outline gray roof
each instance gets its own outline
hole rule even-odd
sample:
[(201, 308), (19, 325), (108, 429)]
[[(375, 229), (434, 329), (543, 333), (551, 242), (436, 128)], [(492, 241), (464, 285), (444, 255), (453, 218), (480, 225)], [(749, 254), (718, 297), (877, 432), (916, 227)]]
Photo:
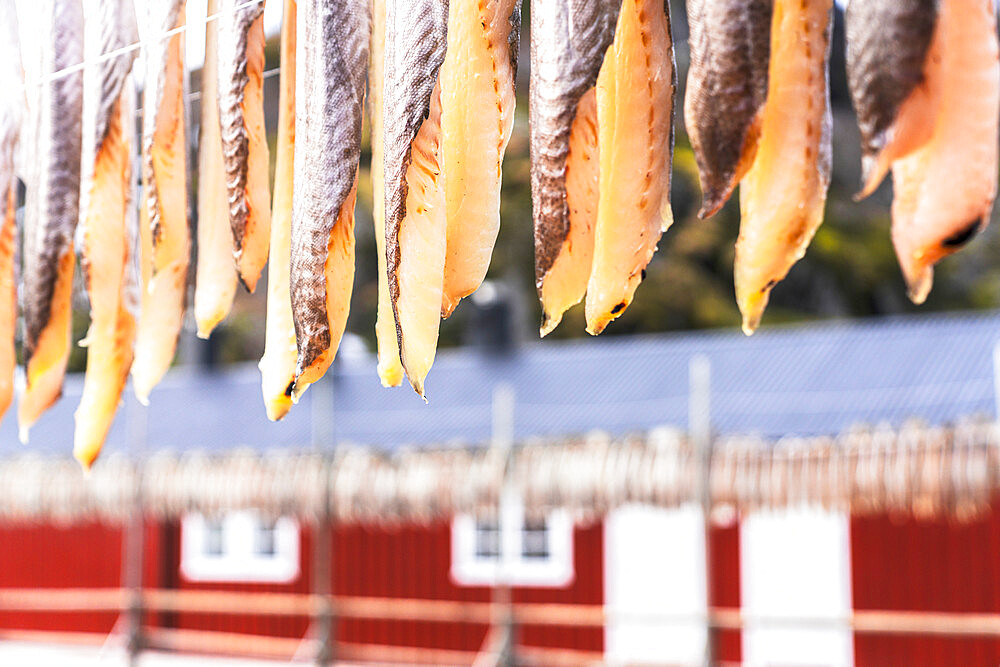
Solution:
[[(898, 424), (914, 416), (936, 425), (974, 414), (994, 416), (993, 350), (1000, 339), (1000, 312), (970, 314), (910, 316), (765, 328), (749, 339), (736, 331), (600, 338), (568, 342), (546, 341), (528, 343), (503, 356), (466, 348), (441, 351), (427, 381), (427, 405), (407, 387), (386, 390), (380, 386), (370, 354), (339, 360), (321, 387), (312, 387), (284, 421), (274, 425), (265, 419), (256, 366), (250, 363), (210, 373), (190, 366), (174, 369), (152, 395), (150, 408), (141, 408), (129, 394), (109, 437), (108, 450), (205, 449), (307, 447), (316, 442), (352, 442), (390, 449), (409, 444), (487, 441), (490, 435), (492, 391), (505, 382), (515, 390), (515, 433), (518, 438), (579, 434), (597, 429), (617, 434), (665, 425), (687, 426), (688, 368), (692, 356), (705, 355), (711, 363), (713, 427), (719, 432), (769, 436), (834, 434), (858, 422)], [(68, 377), (63, 398), (32, 430), (29, 449), (70, 452), (73, 417), (83, 378)], [(0, 454), (24, 451), (17, 441), (13, 408), (0, 425)], [(125, 446), (129, 430), (134, 444), (146, 433), (146, 445)]]

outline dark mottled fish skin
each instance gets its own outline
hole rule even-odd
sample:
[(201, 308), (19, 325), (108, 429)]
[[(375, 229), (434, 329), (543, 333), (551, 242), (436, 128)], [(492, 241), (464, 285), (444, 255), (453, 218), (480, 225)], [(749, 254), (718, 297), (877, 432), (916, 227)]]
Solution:
[[(81, 180), (80, 225), (86, 224), (84, 220), (88, 206), (89, 184), (94, 175), (95, 162), (108, 133), (111, 117), (126, 85), (132, 85), (129, 81), (131, 71), (138, 54), (138, 49), (132, 49), (108, 59), (101, 59), (104, 55), (121, 49), (139, 41), (137, 22), (132, 0), (88, 0), (85, 5), (85, 55), (88, 61), (95, 63), (85, 68), (84, 76)], [(81, 267), (85, 274), (88, 270), (87, 257), (81, 254)]]
[(19, 42), (17, 13), (14, 0), (0, 0), (0, 90), (7, 91), (0, 99), (0, 221), (3, 217), (8, 194), (15, 183), (15, 152), (19, 141), (25, 101), (23, 93), (23, 75)]
[(856, 0), (849, 3), (846, 13), (846, 57), (848, 82), (862, 137), (863, 182), (866, 182), (880, 152), (890, 139), (889, 133), (903, 102), (923, 79), (924, 65), (938, 15), (939, 0)]
[(331, 344), (326, 298), (325, 266), (331, 234), (341, 209), (354, 187), (360, 158), (362, 120), (369, 51), (370, 7), (368, 0), (299, 0), (297, 20), (296, 139), (294, 158), (294, 190), (291, 235), (291, 298), (298, 350), (297, 375), (312, 364)]
[[(52, 298), (58, 274), (60, 258), (71, 251), (79, 211), (82, 128), (83, 72), (75, 71), (29, 89), (34, 102), (28, 106), (36, 116), (33, 121), (34, 159), (40, 161), (30, 179), (25, 222), (23, 269), (24, 356), (26, 364), (32, 357), (40, 335), (50, 319)], [(79, 0), (46, 0), (42, 5), (39, 36), (42, 41), (40, 76), (47, 77), (60, 70), (79, 65), (83, 59), (84, 28), (82, 7)]]
[(690, 58), (685, 103), (685, 120), (698, 166), (703, 195), (700, 217), (708, 217), (723, 205), (735, 186), (744, 149), (750, 130), (765, 102), (767, 94), (771, 23), (773, 0), (688, 0)]
[(244, 0), (221, 0), (219, 4), (220, 15), (218, 29), (219, 62), (218, 70), (219, 112), (230, 213), (230, 218), (236, 249), (242, 246), (248, 212), (245, 190), (247, 182), (249, 143), (241, 107), (245, 89), (249, 81), (246, 56), (249, 30), (254, 21), (263, 14), (265, 5), (264, 1), (236, 9), (245, 4)]
[[(145, 198), (149, 224), (153, 231), (154, 247), (160, 235), (161, 209), (153, 164), (153, 147), (159, 112), (162, 106), (166, 76), (166, 66), (170, 38), (150, 39), (145, 46), (144, 56), (146, 60), (145, 71), (145, 83), (146, 89), (143, 94), (142, 147), (143, 162), (142, 167), (144, 176), (149, 186), (149, 192)], [(151, 34), (155, 36), (163, 35), (176, 27), (186, 0), (156, 0), (147, 4), (147, 26)]]
[(397, 327), (397, 341), (402, 349), (397, 307), (399, 295), (398, 269), (400, 261), (398, 237), (401, 223), (405, 215), (405, 205), (408, 188), (405, 177), (411, 158), (411, 145), (430, 109), (431, 97), (446, 51), (448, 7), (448, 0), (388, 0), (386, 7), (384, 86), (389, 95), (384, 96), (385, 233), (389, 292)]
[(532, 0), (531, 7), (530, 96), (529, 100), (530, 130), (531, 178), (534, 223), (536, 288), (540, 291), (544, 276), (553, 265), (569, 232), (569, 211), (566, 199), (566, 164), (569, 148), (569, 133), (580, 97), (595, 85), (605, 52), (612, 42), (620, 4), (619, 0)]
[(521, 3), (519, 0), (514, 6), (512, 13), (509, 19), (511, 28), (508, 37), (508, 46), (509, 60), (514, 77), (515, 83), (518, 69), (520, 38), (522, 15)]

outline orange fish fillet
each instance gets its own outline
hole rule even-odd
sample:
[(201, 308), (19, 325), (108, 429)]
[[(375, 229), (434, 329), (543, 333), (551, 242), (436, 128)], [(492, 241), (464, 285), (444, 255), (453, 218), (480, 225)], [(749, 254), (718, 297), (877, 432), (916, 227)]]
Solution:
[(229, 204), (229, 217), (232, 228), (237, 273), (249, 292), (253, 292), (268, 258), (270, 227), (269, 156), (263, 108), (263, 81), (265, 38), (263, 24), (264, 3), (244, 7), (239, 0), (224, 0), (222, 7), (225, 11), (220, 19), (219, 34), (220, 53), (219, 66), (219, 105)]
[(569, 148), (566, 163), (566, 198), (569, 211), (569, 230), (567, 237), (551, 267), (547, 272), (539, 293), (543, 312), (540, 335), (545, 336), (558, 326), (565, 311), (584, 299), (591, 270), (599, 194), (599, 158), (596, 95), (596, 89), (592, 89), (581, 97), (570, 131)]
[[(439, 74), (441, 101), (441, 155), (445, 174), (445, 193), (447, 214), (447, 244), (441, 314), (448, 318), (461, 299), (475, 291), (486, 276), (500, 223), (500, 194), (503, 156), (513, 128), (515, 99), (515, 72), (511, 51), (516, 48), (517, 31), (510, 18), (519, 4), (513, 0), (470, 0), (449, 4), (446, 55)], [(515, 39), (511, 45), (512, 29)]]
[(127, 89), (119, 99), (109, 121), (107, 135), (97, 154), (82, 224), (81, 260), (91, 309), (91, 323), (86, 340), (80, 343), (88, 347), (87, 365), (82, 396), (75, 415), (74, 455), (85, 468), (89, 468), (99, 454), (115, 414), (131, 365), (138, 304), (131, 293), (128, 279), (133, 239), (128, 232), (127, 219), (130, 202), (132, 143), (126, 133), (131, 131), (133, 97)]
[[(230, 313), (237, 286), (237, 275), (233, 257), (233, 242), (226, 191), (218, 105), (218, 54), (217, 21), (206, 23), (205, 60), (201, 75), (200, 122), (198, 168), (197, 262), (194, 299), (194, 312), (199, 338), (208, 338), (213, 330)], [(217, 0), (208, 0), (207, 13), (210, 17), (217, 12)]]
[(12, 403), (14, 370), (16, 365), (15, 341), (16, 309), (15, 256), (16, 241), (15, 196), (15, 188), (13, 183), (5, 196), (6, 202), (0, 201), (3, 207), (0, 219), (0, 416), (6, 413)]
[(346, 326), (354, 277), (355, 238), (354, 233), (356, 193), (356, 176), (354, 186), (345, 200), (330, 235), (327, 258), (324, 267), (326, 286), (326, 309), (331, 340), (335, 342), (315, 358), (312, 363), (299, 370), (295, 380), (293, 400), (297, 400), (308, 387), (323, 376), (333, 360)]
[[(190, 243), (187, 216), (186, 177), (186, 145), (183, 108), (183, 34), (175, 34), (167, 41), (162, 74), (156, 71), (156, 61), (149, 64), (155, 77), (162, 76), (162, 94), (156, 99), (155, 86), (151, 88), (148, 79), (144, 97), (144, 125), (151, 124), (144, 132), (143, 151), (143, 188), (146, 200), (141, 208), (140, 231), (142, 290), (141, 312), (136, 339), (135, 356), (131, 372), (135, 394), (140, 401), (147, 404), (150, 391), (160, 381), (172, 362), (183, 321)], [(179, 12), (175, 28), (183, 25), (183, 6)]]
[(672, 143), (673, 98), (675, 73), (669, 20), (661, 0), (623, 0), (613, 42), (609, 48), (599, 74), (596, 89), (600, 174), (598, 211), (595, 229), (593, 263), (589, 279), (585, 306), (588, 333), (600, 334), (610, 322), (620, 316), (630, 302), (662, 234), (672, 223), (669, 195)]
[(262, 392), (268, 418), (275, 422), (284, 417), (291, 407), (297, 356), (297, 348), (290, 296), (290, 250), (295, 138), (296, 0), (285, 0), (280, 48), (281, 70), (277, 148), (273, 208), (271, 219), (265, 345), (264, 352), (259, 364), (262, 376)]
[[(961, 248), (987, 224), (996, 193), (998, 161), (998, 118), (1000, 114), (1000, 65), (995, 12), (991, 0), (943, 0), (926, 62), (924, 81), (906, 101), (900, 115), (913, 98), (913, 107), (924, 104), (919, 98), (931, 99), (933, 126), (929, 139), (914, 151), (892, 163), (894, 189), (892, 236), (911, 300), (922, 304), (932, 287), (934, 263)], [(897, 124), (913, 135), (927, 116), (914, 114), (912, 120), (901, 117)]]
[(756, 156), (740, 187), (741, 225), (736, 247), (735, 270), (736, 299), (743, 316), (743, 331), (749, 335), (757, 328), (772, 289), (801, 257), (822, 221), (830, 170), (830, 137), (831, 123), (827, 77), (831, 0), (776, 0), (773, 9), (768, 91)]

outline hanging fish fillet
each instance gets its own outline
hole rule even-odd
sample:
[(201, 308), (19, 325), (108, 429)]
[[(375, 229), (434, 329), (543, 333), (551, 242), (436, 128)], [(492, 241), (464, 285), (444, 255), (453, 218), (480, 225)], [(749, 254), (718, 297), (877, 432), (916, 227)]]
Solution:
[[(142, 300), (132, 372), (133, 386), (138, 399), (145, 404), (153, 387), (160, 381), (172, 362), (183, 320), (190, 247), (187, 211), (186, 170), (186, 144), (183, 90), (183, 32), (165, 38), (149, 40), (145, 53), (146, 67), (143, 100), (142, 154), (143, 204), (140, 208), (140, 231), (142, 287)], [(184, 0), (163, 0), (147, 4), (148, 17), (147, 26), (151, 36), (159, 36), (184, 24)]]
[(475, 291), (486, 276), (500, 224), (500, 194), (503, 158), (514, 123), (515, 87), (520, 25), (520, 0), (467, 0), (450, 3), (446, 55), (440, 70), (441, 110), (441, 153), (446, 176), (447, 247), (444, 274), (442, 315), (448, 318), (461, 299)]
[(594, 229), (597, 214), (599, 161), (595, 86), (603, 58), (613, 39), (620, 0), (597, 0), (577, 4), (566, 0), (532, 0), (530, 117), (532, 194), (534, 218), (536, 285), (543, 312), (540, 332), (543, 337), (557, 326), (566, 310), (582, 300), (585, 294), (592, 264)]
[(131, 50), (107, 59), (101, 57), (139, 41), (133, 0), (86, 0), (84, 85), (80, 212), (78, 233), (80, 257), (91, 309), (91, 325), (84, 343), (88, 349), (86, 373), (81, 401), (75, 415), (74, 456), (88, 469), (99, 454), (115, 414), (131, 366), (138, 304), (138, 286), (129, 280), (138, 228), (130, 228), (131, 193), (135, 97), (130, 74), (137, 51)]
[[(230, 313), (237, 286), (237, 275), (233, 255), (233, 237), (229, 219), (229, 209), (219, 116), (218, 97), (218, 23), (214, 20), (206, 23), (205, 59), (201, 77), (198, 172), (197, 263), (194, 299), (194, 312), (199, 337), (208, 339), (213, 329)], [(212, 16), (218, 12), (218, 0), (207, 0), (207, 15)]]
[(749, 335), (757, 328), (771, 290), (803, 255), (822, 220), (831, 167), (831, 116), (827, 72), (831, 27), (832, 0), (775, 0), (772, 21), (768, 90), (756, 155), (740, 186), (741, 226), (736, 246), (735, 279), (737, 302), (743, 316), (743, 331)]
[(234, 252), (239, 278), (252, 293), (267, 261), (270, 230), (269, 155), (263, 112), (263, 80), (265, 39), (263, 26), (264, 0), (247, 6), (244, 0), (218, 0), (221, 12), (218, 28), (218, 95), (230, 220), (235, 245)]
[(26, 389), (17, 406), (21, 439), (26, 442), (29, 427), (60, 397), (71, 341), (71, 299), (74, 264), (73, 237), (79, 215), (82, 102), (83, 91), (82, 72), (76, 71), (47, 80), (54, 73), (80, 63), (83, 58), (84, 24), (80, 0), (45, 0), (39, 3), (40, 84), (29, 88), (29, 108), (32, 114), (32, 156), (40, 162), (33, 167), (28, 183), (24, 238), (23, 273), (24, 299), (24, 356), (26, 367)]
[(659, 241), (660, 235), (673, 223), (669, 197), (673, 139), (673, 110), (676, 81), (668, 3), (663, 0), (623, 0), (612, 44), (608, 50), (597, 81), (596, 94), (600, 179), (593, 259), (585, 305), (587, 332), (597, 335), (628, 306)]
[(871, 193), (884, 178), (894, 160), (909, 153), (928, 140), (933, 129), (933, 112), (929, 86), (923, 85), (925, 64), (936, 22), (939, 0), (868, 0), (849, 4), (846, 14), (848, 80), (862, 136), (862, 197)]
[(16, 303), (15, 262), (17, 233), (15, 215), (16, 180), (15, 171), (15, 157), (22, 125), (22, 109), (26, 101), (23, 92), (23, 75), (18, 35), (18, 23), (14, 0), (0, 0), (0, 89), (9, 93), (0, 98), (0, 416), (6, 413), (12, 403), (14, 374), (16, 363), (15, 349)]
[(274, 421), (281, 419), (291, 407), (297, 356), (296, 341), (289, 286), (291, 225), (292, 221), (295, 129), (296, 33), (296, 0), (285, 0), (281, 36), (280, 55), (281, 69), (276, 167), (273, 208), (271, 221), (265, 342), (264, 353), (259, 364), (262, 376), (262, 392), (268, 418)]
[(297, 43), (296, 118), (297, 147), (295, 151), (293, 211), (291, 234), (291, 300), (297, 340), (298, 356), (293, 399), (324, 374), (334, 357), (345, 328), (351, 298), (354, 269), (354, 214), (365, 85), (367, 75), (370, 20), (369, 0), (340, 0), (331, 4), (320, 0), (303, 0), (298, 3), (298, 25), (303, 27)]
[[(961, 248), (987, 224), (996, 193), (998, 161), (998, 117), (1000, 113), (1000, 50), (998, 46), (995, 9), (991, 0), (942, 0), (920, 76), (913, 73), (912, 65), (920, 60), (916, 55), (895, 73), (898, 87), (911, 82), (910, 93), (898, 103), (898, 111), (883, 112), (894, 119), (891, 133), (869, 178), (867, 191), (876, 187), (886, 161), (891, 160), (894, 185), (892, 236), (911, 300), (922, 304), (932, 287), (934, 263)], [(856, 75), (852, 77), (856, 99), (872, 95)], [(853, 71), (857, 65), (852, 60), (848, 68)], [(854, 36), (860, 32), (855, 23)]]
[(403, 375), (388, 284), (386, 267), (384, 172), (383, 86), (384, 82), (386, 0), (373, 0), (368, 91), (368, 100), (371, 123), (371, 165), (373, 200), (373, 217), (377, 253), (378, 279), (378, 300), (376, 326), (376, 334), (378, 349), (378, 366), (377, 371), (383, 386), (389, 387), (401, 384)]
[(767, 93), (771, 21), (773, 0), (689, 0), (687, 5), (690, 30), (690, 62), (685, 99), (685, 121), (698, 166), (703, 195), (700, 217), (709, 217), (721, 208), (752, 163), (760, 134), (763, 109)]
[(387, 0), (386, 16), (385, 90), (394, 93), (385, 99), (384, 117), (385, 207), (387, 274), (402, 365), (414, 390), (424, 397), (424, 382), (435, 357), (443, 295), (447, 224), (440, 121), (441, 99), (437, 79), (445, 54), (448, 6), (446, 0)]

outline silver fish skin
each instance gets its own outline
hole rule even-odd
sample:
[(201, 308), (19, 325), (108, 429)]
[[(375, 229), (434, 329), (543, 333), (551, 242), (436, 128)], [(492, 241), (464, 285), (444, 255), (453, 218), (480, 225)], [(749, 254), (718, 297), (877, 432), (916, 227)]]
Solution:
[(856, 0), (849, 3), (846, 12), (846, 62), (849, 87), (862, 137), (862, 181), (867, 183), (876, 165), (878, 155), (891, 139), (891, 131), (902, 103), (923, 79), (925, 62), (937, 20), (940, 0)]
[(297, 376), (332, 345), (327, 308), (327, 289), (324, 270), (330, 238), (342, 207), (354, 189), (360, 157), (362, 122), (369, 53), (370, 7), (368, 0), (299, 0), (297, 9), (296, 136), (294, 158), (294, 189), (291, 231), (290, 288), (298, 351)]
[(17, 14), (14, 0), (0, 0), (0, 89), (7, 92), (0, 98), (0, 219), (2, 219), (7, 195), (15, 183), (15, 155), (20, 138), (25, 100), (23, 89), (23, 74), (20, 51)]
[(405, 216), (408, 187), (405, 176), (411, 160), (411, 146), (424, 120), (430, 114), (431, 98), (445, 54), (447, 37), (448, 0), (388, 0), (386, 4), (386, 23), (384, 73), (384, 90), (392, 93), (383, 97), (385, 219), (386, 253), (389, 293), (396, 322), (397, 339), (402, 349), (402, 338), (397, 309), (397, 301), (400, 294), (398, 276), (400, 260), (399, 235), (401, 222)]
[(149, 226), (153, 230), (154, 246), (159, 236), (161, 209), (153, 164), (152, 150), (166, 83), (168, 51), (170, 39), (159, 37), (175, 28), (184, 8), (185, 0), (156, 0), (147, 3), (147, 12), (145, 25), (150, 38), (145, 47), (145, 89), (143, 93), (142, 146), (143, 161), (142, 168), (144, 176), (149, 185), (149, 191), (145, 199), (147, 209)]
[(685, 100), (685, 121), (698, 166), (704, 201), (699, 216), (703, 218), (712, 215), (725, 203), (742, 175), (739, 171), (748, 167), (747, 153), (755, 148), (746, 144), (756, 138), (750, 136), (767, 97), (771, 25), (773, 0), (689, 0), (687, 4), (690, 33), (690, 59)]
[(39, 73), (44, 81), (29, 87), (29, 106), (33, 114), (33, 156), (38, 162), (29, 179), (25, 223), (23, 265), (24, 363), (32, 358), (40, 336), (51, 316), (51, 305), (61, 258), (71, 249), (79, 212), (82, 124), (83, 72), (78, 71), (62, 74), (50, 81), (44, 79), (56, 72), (79, 64), (83, 61), (84, 25), (82, 6), (79, 0), (44, 0), (41, 4), (39, 34), (42, 41)]
[(231, 223), (237, 254), (242, 246), (246, 223), (249, 213), (246, 191), (248, 175), (249, 138), (246, 129), (242, 107), (245, 89), (249, 81), (247, 70), (247, 56), (248, 34), (252, 25), (264, 12), (265, 4), (263, 0), (247, 6), (244, 0), (220, 0), (218, 24), (218, 79), (219, 113)]
[(534, 224), (536, 286), (540, 296), (543, 279), (556, 260), (570, 230), (569, 213), (566, 197), (566, 163), (569, 150), (570, 131), (580, 98), (595, 85), (605, 53), (613, 40), (620, 4), (619, 0), (531, 0), (530, 91), (529, 101), (531, 182)]
[[(78, 235), (82, 232), (88, 207), (89, 189), (88, 185), (93, 178), (96, 159), (107, 136), (112, 113), (120, 99), (124, 101), (125, 88), (132, 85), (130, 75), (139, 49), (129, 50), (107, 59), (102, 56), (139, 42), (138, 25), (132, 0), (84, 0), (85, 20), (85, 42), (84, 47), (86, 63), (83, 76), (83, 101), (80, 217)], [(86, 258), (83, 258), (82, 268), (86, 271)], [(128, 101), (134, 100), (134, 95), (128, 94)]]

